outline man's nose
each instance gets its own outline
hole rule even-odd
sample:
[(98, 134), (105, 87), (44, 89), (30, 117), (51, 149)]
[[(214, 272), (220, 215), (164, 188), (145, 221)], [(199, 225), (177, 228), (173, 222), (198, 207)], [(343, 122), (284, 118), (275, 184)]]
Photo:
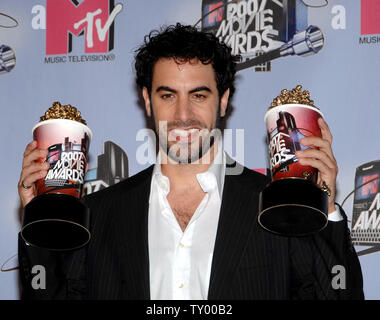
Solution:
[(175, 119), (177, 120), (186, 121), (192, 118), (193, 115), (192, 112), (191, 102), (186, 98), (188, 97), (180, 97), (177, 102), (175, 115)]

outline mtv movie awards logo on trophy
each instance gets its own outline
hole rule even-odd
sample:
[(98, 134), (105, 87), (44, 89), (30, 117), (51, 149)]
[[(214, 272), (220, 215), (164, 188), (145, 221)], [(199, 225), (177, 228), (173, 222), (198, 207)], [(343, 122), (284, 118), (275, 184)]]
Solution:
[(327, 0), (289, 0), (285, 1), (281, 0), (202, 0), (202, 17), (196, 24), (201, 23), (202, 30), (213, 32), (223, 42), (232, 48), (232, 53), (241, 57), (236, 69), (240, 70), (255, 66), (255, 71), (270, 71), (272, 60), (290, 55), (305, 56), (317, 53), (322, 49), (324, 42), (323, 33), (318, 27), (308, 24), (308, 7), (313, 8), (323, 7), (327, 5)]
[[(52, 0), (46, 0), (46, 8), (41, 5), (37, 5), (32, 8), (32, 14), (35, 14), (32, 20), (32, 25), (33, 29), (42, 29), (46, 30), (46, 52), (45, 63), (87, 62), (102, 61), (111, 61), (115, 59), (114, 54), (109, 53), (114, 47), (114, 22), (116, 17), (121, 11), (123, 7), (120, 3), (114, 5), (114, 0), (62, 0), (58, 1)], [(80, 55), (72, 55), (74, 36), (83, 38), (84, 44), (84, 54)]]
[(359, 38), (359, 44), (373, 44), (380, 43), (380, 1), (376, 0), (361, 0), (361, 33), (362, 37)]
[(85, 155), (84, 151), (88, 145), (88, 137), (87, 135), (82, 139), (81, 144), (73, 144), (69, 139), (69, 137), (65, 137), (64, 143), (56, 144), (48, 148), (49, 153), (47, 157), (47, 162), (51, 165), (47, 175), (44, 180), (44, 185), (46, 188), (51, 186), (59, 180), (61, 181), (62, 186), (71, 188), (76, 185), (84, 183), (85, 163)]

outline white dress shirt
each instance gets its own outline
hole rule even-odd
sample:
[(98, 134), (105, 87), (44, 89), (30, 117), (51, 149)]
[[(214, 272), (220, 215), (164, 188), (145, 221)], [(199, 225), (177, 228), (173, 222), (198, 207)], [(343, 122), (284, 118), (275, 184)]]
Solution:
[[(182, 230), (166, 198), (170, 191), (170, 180), (161, 174), (161, 165), (156, 163), (153, 172), (150, 197), (149, 201), (148, 232), (150, 275), (150, 289), (151, 299), (202, 300), (207, 299), (212, 260), (220, 209), (225, 170), (225, 155), (220, 144), (214, 161), (206, 172), (197, 174), (197, 180), (201, 188), (206, 194), (197, 208), (185, 230)], [(159, 154), (157, 159), (161, 159)]]
[[(197, 180), (205, 195), (184, 231), (183, 232), (166, 198), (170, 191), (170, 180), (162, 174), (159, 154), (153, 172), (149, 202), (148, 225), (148, 235), (150, 278), (150, 295), (153, 300), (171, 299), (180, 300), (202, 300), (207, 299), (213, 254), (220, 211), (225, 172), (226, 155), (220, 142), (214, 161), (206, 172), (197, 174)], [(329, 213), (329, 220), (334, 221), (343, 220), (340, 212)]]

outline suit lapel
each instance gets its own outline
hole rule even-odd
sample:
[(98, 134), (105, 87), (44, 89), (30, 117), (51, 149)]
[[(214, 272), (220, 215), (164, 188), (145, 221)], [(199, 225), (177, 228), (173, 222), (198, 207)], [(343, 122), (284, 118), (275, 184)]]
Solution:
[(230, 286), (234, 273), (237, 268), (245, 246), (257, 220), (259, 188), (251, 179), (247, 179), (247, 174), (245, 171), (239, 175), (226, 175), (225, 180), (223, 195), (216, 239), (212, 264), (210, 280), (208, 299), (219, 299), (225, 295), (224, 293)]
[[(245, 246), (257, 220), (258, 198), (261, 186), (255, 182), (245, 171), (239, 175), (226, 175), (220, 214), (211, 270), (208, 299), (217, 299), (224, 296), (224, 290), (228, 290), (234, 274), (244, 250)], [(121, 201), (120, 210), (121, 217), (120, 230), (121, 238), (120, 249), (121, 265), (123, 277), (123, 290), (122, 299), (150, 299), (149, 259), (148, 244), (148, 217), (150, 188), (153, 166), (144, 171), (139, 181), (133, 183), (134, 187), (124, 191)]]
[(148, 241), (148, 220), (149, 198), (151, 178), (153, 166), (144, 171), (140, 181), (133, 182), (133, 187), (126, 190), (122, 198), (121, 215), (121, 221), (120, 225), (121, 235), (120, 251), (122, 272), (123, 276), (122, 284), (123, 288), (122, 295), (122, 299), (150, 299), (149, 264)]

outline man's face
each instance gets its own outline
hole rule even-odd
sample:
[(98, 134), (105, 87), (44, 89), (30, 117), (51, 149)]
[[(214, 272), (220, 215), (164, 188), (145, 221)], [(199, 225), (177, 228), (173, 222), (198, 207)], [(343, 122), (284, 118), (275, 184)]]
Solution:
[(143, 88), (143, 95), (148, 116), (154, 115), (155, 126), (158, 133), (161, 148), (176, 162), (183, 163), (189, 163), (197, 160), (207, 153), (211, 146), (210, 139), (215, 128), (219, 111), (222, 118), (224, 116), (228, 101), (229, 89), (219, 98), (214, 70), (211, 64), (206, 65), (195, 59), (182, 63), (171, 58), (161, 58), (156, 63), (153, 69), (152, 85), (151, 94), (149, 95), (147, 88)]

